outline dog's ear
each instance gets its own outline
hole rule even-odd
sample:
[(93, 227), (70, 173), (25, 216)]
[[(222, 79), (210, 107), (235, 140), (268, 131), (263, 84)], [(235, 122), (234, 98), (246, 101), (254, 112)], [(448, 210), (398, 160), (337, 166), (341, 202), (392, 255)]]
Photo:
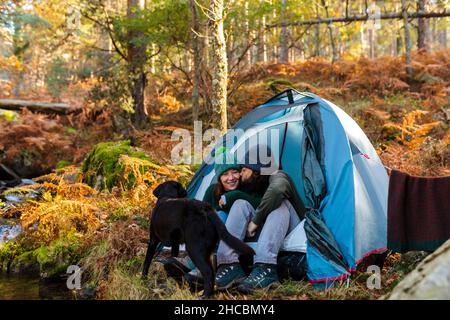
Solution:
[(156, 198), (159, 198), (160, 192), (161, 192), (163, 188), (165, 183), (160, 184), (157, 188), (154, 189), (153, 194)]
[(169, 181), (176, 190), (178, 199), (179, 198), (185, 198), (187, 195), (187, 193), (185, 189), (182, 185), (182, 184), (176, 181)]

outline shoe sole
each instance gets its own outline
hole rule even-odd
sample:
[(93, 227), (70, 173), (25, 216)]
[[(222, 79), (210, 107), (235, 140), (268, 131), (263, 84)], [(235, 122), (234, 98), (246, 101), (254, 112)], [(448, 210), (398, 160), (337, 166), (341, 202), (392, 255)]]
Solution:
[(216, 289), (219, 291), (223, 291), (227, 290), (236, 285), (237, 285), (241, 284), (239, 283), (246, 279), (246, 276), (244, 276), (244, 277), (236, 279), (232, 281), (228, 284), (225, 286), (221, 286), (223, 287), (216, 286)]
[(257, 290), (266, 290), (275, 289), (280, 286), (280, 282), (274, 282), (265, 287), (261, 288), (257, 288), (251, 289), (237, 287), (237, 290), (241, 293), (246, 294), (250, 294)]

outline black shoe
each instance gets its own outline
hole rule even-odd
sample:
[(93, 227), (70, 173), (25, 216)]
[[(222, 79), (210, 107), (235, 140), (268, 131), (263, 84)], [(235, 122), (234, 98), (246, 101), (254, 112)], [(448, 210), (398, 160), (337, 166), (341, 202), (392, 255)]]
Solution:
[(203, 277), (201, 273), (197, 267), (189, 272), (184, 274), (183, 278), (189, 285), (192, 290), (201, 290), (203, 289), (204, 281)]
[(168, 276), (173, 278), (178, 281), (184, 280), (183, 279), (183, 275), (191, 271), (191, 269), (189, 268), (178, 259), (173, 257), (167, 257), (169, 258), (163, 258), (158, 260), (163, 263), (164, 267), (165, 270)]

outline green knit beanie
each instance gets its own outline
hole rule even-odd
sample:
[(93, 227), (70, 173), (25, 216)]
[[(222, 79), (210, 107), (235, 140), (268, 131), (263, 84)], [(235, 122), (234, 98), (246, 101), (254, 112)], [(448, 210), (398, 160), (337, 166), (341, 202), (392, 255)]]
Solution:
[(215, 169), (215, 172), (217, 179), (224, 173), (229, 170), (234, 169), (240, 171), (242, 167), (241, 165), (237, 163), (235, 156), (226, 151), (216, 156), (216, 161), (214, 169)]

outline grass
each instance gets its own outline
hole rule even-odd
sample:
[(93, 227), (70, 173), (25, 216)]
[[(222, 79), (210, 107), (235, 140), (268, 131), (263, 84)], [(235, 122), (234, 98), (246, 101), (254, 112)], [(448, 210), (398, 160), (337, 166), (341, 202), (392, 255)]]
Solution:
[[(397, 283), (425, 257), (425, 253), (417, 253), (413, 255), (406, 255), (402, 261), (397, 253), (388, 257), (381, 277), (382, 281), (380, 289), (369, 289), (367, 285), (368, 273), (360, 272), (353, 274), (349, 281), (343, 281), (338, 283), (332, 288), (325, 290), (317, 290), (306, 280), (299, 281), (285, 280), (276, 288), (255, 290), (252, 294), (244, 295), (233, 289), (222, 292), (217, 292), (212, 299), (223, 300), (270, 300), (274, 299), (293, 300), (368, 300), (379, 299), (391, 291)], [(151, 265), (147, 279), (141, 279), (141, 271), (144, 255), (142, 254), (127, 261), (122, 260), (117, 262), (107, 278), (99, 282), (97, 299), (110, 299), (139, 300), (143, 299), (186, 300), (198, 299), (203, 291), (192, 291), (186, 283), (179, 284), (173, 279), (167, 277), (161, 263), (154, 261)]]

